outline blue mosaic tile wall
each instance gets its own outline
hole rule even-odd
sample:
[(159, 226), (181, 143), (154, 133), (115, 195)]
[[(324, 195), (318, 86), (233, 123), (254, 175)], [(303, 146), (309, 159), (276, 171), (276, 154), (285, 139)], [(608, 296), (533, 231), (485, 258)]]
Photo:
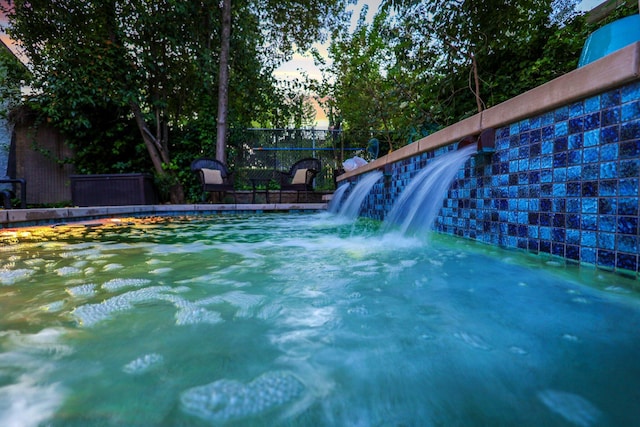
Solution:
[[(501, 128), (496, 130), (496, 151), (489, 157), (477, 156), (470, 159), (459, 173), (448, 193), (434, 227), (439, 231), (505, 247), (519, 248), (537, 253), (548, 253), (571, 260), (638, 275), (640, 268), (639, 250), (640, 240), (640, 81)], [(382, 219), (414, 175), (432, 160), (455, 147), (450, 146), (401, 161), (390, 166), (390, 177), (378, 182), (363, 205), (361, 215)]]

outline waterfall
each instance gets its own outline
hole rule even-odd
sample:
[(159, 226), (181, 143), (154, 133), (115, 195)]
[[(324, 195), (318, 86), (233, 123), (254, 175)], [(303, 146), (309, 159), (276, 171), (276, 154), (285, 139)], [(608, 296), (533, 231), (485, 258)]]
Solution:
[(458, 150), (450, 152), (437, 158), (429, 164), (414, 177), (395, 203), (384, 221), (384, 229), (387, 231), (398, 226), (402, 234), (413, 234), (426, 231), (431, 229), (433, 222), (441, 207), (443, 198), (459, 170), (476, 150), (474, 144)]
[(341, 203), (346, 191), (351, 185), (347, 182), (346, 183), (338, 187), (334, 193), (332, 198), (328, 205), (328, 212), (335, 214), (338, 213)]
[(383, 175), (381, 171), (372, 171), (372, 172), (365, 174), (349, 194), (344, 202), (338, 207), (338, 215), (354, 220), (357, 219), (361, 206), (366, 196), (368, 195), (375, 184)]

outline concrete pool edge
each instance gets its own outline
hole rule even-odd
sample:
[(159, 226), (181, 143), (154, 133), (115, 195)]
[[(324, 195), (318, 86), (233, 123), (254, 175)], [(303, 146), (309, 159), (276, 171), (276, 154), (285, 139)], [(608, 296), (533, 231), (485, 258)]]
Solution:
[(98, 218), (119, 217), (130, 215), (139, 216), (143, 215), (156, 216), (156, 215), (222, 213), (273, 212), (309, 212), (324, 211), (327, 207), (327, 203), (272, 203), (270, 204), (195, 204), (173, 205), (142, 205), (120, 206), (82, 207), (0, 210), (0, 230), (12, 228), (16, 228), (72, 222), (79, 222)]

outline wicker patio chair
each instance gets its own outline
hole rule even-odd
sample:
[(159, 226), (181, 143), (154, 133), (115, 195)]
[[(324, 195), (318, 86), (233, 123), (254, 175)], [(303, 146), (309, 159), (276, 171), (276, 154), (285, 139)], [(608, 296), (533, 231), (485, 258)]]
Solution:
[(300, 202), (300, 192), (305, 192), (305, 200), (308, 200), (308, 193), (313, 191), (313, 183), (314, 179), (321, 169), (321, 163), (319, 159), (313, 158), (305, 158), (294, 163), (288, 172), (279, 172), (280, 178), (280, 190), (279, 201), (282, 202), (282, 191), (296, 191), (296, 201)]
[(223, 163), (217, 160), (209, 158), (198, 158), (192, 162), (190, 168), (198, 177), (202, 190), (202, 202), (206, 202), (208, 194), (213, 193), (218, 193), (221, 204), (224, 200), (224, 194), (231, 193), (236, 203), (236, 195), (231, 174)]

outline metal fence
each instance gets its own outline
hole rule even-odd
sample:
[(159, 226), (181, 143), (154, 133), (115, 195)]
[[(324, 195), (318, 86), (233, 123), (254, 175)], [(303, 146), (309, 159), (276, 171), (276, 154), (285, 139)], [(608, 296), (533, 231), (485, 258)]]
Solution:
[(273, 129), (252, 128), (243, 130), (241, 135), (235, 135), (241, 138), (241, 148), (235, 160), (235, 171), (257, 170), (272, 170), (287, 171), (298, 160), (305, 158), (312, 157), (320, 159), (322, 164), (322, 170), (316, 178), (315, 186), (319, 189), (333, 189), (335, 184), (334, 178), (336, 171), (342, 168), (342, 162), (351, 157), (357, 155), (370, 160), (366, 151), (368, 140), (379, 133), (369, 133), (365, 135), (355, 135), (333, 130), (299, 129)]

